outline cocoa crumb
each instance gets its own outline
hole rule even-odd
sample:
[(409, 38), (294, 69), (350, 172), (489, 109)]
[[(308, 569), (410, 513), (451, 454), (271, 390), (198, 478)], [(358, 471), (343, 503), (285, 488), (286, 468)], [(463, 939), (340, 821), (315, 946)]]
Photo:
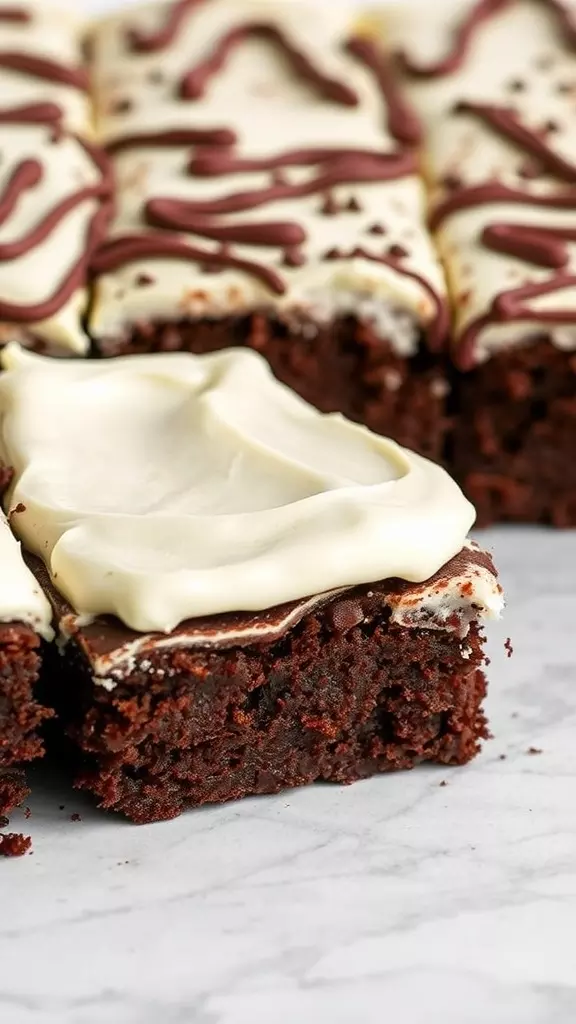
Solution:
[(513, 654), (514, 653), (513, 648), (511, 641), (512, 640), (508, 637), (504, 643), (504, 647), (507, 653), (507, 658), (511, 658)]
[(304, 265), (306, 262), (306, 258), (302, 250), (295, 247), (285, 249), (282, 262), (284, 266), (295, 268)]
[(534, 756), (539, 755), (543, 753), (543, 750), (534, 746), (530, 746), (527, 750), (526, 753), (531, 756)]
[(32, 813), (30, 808), (25, 806), (24, 811), (24, 816), (27, 821), (30, 818)]
[(20, 833), (8, 833), (0, 836), (0, 856), (9, 857), (17, 857), (22, 856), (31, 849), (32, 842), (31, 838)]
[(325, 216), (333, 216), (339, 213), (339, 206), (332, 193), (328, 193), (324, 196), (320, 210), (321, 214)]
[(455, 191), (462, 187), (462, 179), (454, 173), (448, 173), (441, 179), (440, 184), (443, 188), (449, 191)]
[(82, 820), (80, 814), (76, 813), (73, 813), (70, 817), (70, 821), (73, 822), (79, 822)]
[(155, 279), (152, 275), (145, 273), (141, 273), (136, 276), (135, 282), (136, 286), (140, 287), (144, 287), (149, 286), (155, 283)]
[(503, 761), (507, 759), (507, 755), (504, 753), (503, 753), (499, 755), (499, 760)]
[(346, 205), (346, 209), (351, 212), (361, 212), (363, 208), (361, 204), (358, 199), (354, 196), (352, 196)]
[(448, 786), (448, 782), (446, 780), (442, 780), (439, 784), (440, 787), (443, 788)]
[(111, 107), (110, 114), (117, 115), (128, 113), (133, 109), (134, 105), (133, 101), (128, 98), (123, 98), (114, 102)]
[(374, 235), (385, 235), (386, 231), (385, 227), (379, 223), (373, 223), (368, 229), (368, 233)]
[(402, 246), (398, 244), (393, 244), (388, 247), (387, 251), (387, 255), (395, 259), (402, 259), (406, 258), (409, 254), (407, 250)]

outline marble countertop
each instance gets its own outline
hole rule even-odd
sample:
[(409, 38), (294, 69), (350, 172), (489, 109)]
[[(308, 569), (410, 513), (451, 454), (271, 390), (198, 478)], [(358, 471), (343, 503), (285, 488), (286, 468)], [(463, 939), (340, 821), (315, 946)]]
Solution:
[[(491, 690), (488, 708), (494, 737), (478, 760), (466, 769), (425, 768), (344, 788), (323, 786), (191, 813), (167, 824), (137, 828), (99, 813), (61, 780), (35, 775), (30, 819), (14, 814), (11, 826), (33, 835), (34, 854), (0, 864), (0, 1021), (12, 1024), (380, 1024), (388, 1019), (414, 1024), (572, 1024), (576, 1019), (576, 824), (575, 799), (576, 769), (576, 534), (499, 529), (481, 537), (495, 552), (510, 602), (504, 622), (491, 630)], [(507, 659), (502, 643), (511, 636), (515, 657)]]

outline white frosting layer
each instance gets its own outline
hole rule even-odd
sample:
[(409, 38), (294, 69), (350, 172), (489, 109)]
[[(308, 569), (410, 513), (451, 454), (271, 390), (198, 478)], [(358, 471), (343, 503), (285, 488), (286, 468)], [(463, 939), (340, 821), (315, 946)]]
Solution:
[[(54, 145), (51, 127), (40, 125), (1, 125), (0, 129), (2, 157), (0, 164), (0, 194), (4, 191), (19, 165), (26, 160), (36, 160), (42, 165), (42, 176), (38, 184), (24, 193), (13, 212), (0, 226), (0, 245), (11, 243), (25, 237), (50, 215), (54, 208), (82, 189), (97, 186), (101, 174), (76, 137), (64, 136)], [(0, 299), (21, 306), (36, 305), (49, 299), (84, 257), (91, 221), (98, 207), (98, 200), (86, 199), (65, 215), (41, 242), (19, 257), (0, 262)], [(31, 332), (54, 349), (82, 354), (87, 350), (88, 340), (80, 322), (87, 305), (86, 288), (77, 289), (50, 319), (35, 323), (0, 324), (0, 343), (19, 338), (20, 331)]]
[[(538, 159), (528, 157), (525, 152), (470, 115), (452, 113), (455, 104), (463, 100), (513, 109), (522, 123), (532, 129), (543, 130), (546, 143), (555, 152), (576, 166), (576, 58), (563, 40), (557, 15), (544, 3), (517, 0), (477, 29), (462, 68), (439, 78), (406, 80), (406, 91), (422, 120), (425, 132), (425, 160), (434, 204), (446, 197), (443, 180), (456, 177), (463, 188), (494, 179), (534, 196), (567, 191), (568, 184), (552, 174), (526, 177), (523, 170), (530, 164), (538, 170)], [(493, 251), (481, 243), (483, 229), (494, 222), (518, 223), (531, 226), (576, 229), (576, 198), (573, 209), (551, 210), (527, 203), (492, 203), (450, 215), (438, 233), (438, 244), (446, 265), (456, 308), (456, 329), (460, 336), (472, 322), (487, 313), (497, 295), (530, 282), (548, 282), (555, 272), (517, 258)], [(419, 3), (398, 3), (381, 8), (386, 45), (403, 50), (412, 59), (426, 64), (440, 60), (450, 51), (455, 29), (465, 18), (478, 0), (423, 0)], [(545, 331), (559, 348), (576, 348), (576, 285), (550, 296), (526, 300), (527, 316), (522, 322), (487, 325), (478, 336), (476, 356), (481, 360), (508, 345)], [(551, 327), (539, 325), (535, 314), (543, 310), (566, 310), (566, 323)], [(576, 275), (576, 244), (568, 243), (569, 260), (564, 273)], [(576, 2), (567, 0), (564, 5), (576, 21)]]
[(29, 625), (47, 640), (51, 640), (54, 634), (51, 625), (52, 614), (49, 604), (36, 580), (25, 564), (21, 554), (20, 545), (11, 532), (5, 516), (0, 512), (0, 622), (4, 623), (21, 622)]
[[(42, 165), (40, 179), (33, 187), (26, 189), (0, 225), (0, 245), (19, 241), (44, 222), (48, 214), (82, 187), (96, 185), (100, 174), (75, 137), (69, 135), (54, 143), (53, 124), (37, 125), (24, 122), (16, 124), (1, 124), (0, 195), (4, 196), (14, 174), (23, 160), (36, 160)], [(96, 209), (96, 202), (88, 200), (73, 209), (29, 252), (14, 259), (3, 259), (0, 263), (0, 300), (21, 306), (37, 306), (53, 296), (84, 255), (89, 225)], [(6, 1), (0, 8), (15, 8), (30, 14), (27, 22), (0, 20), (0, 51), (56, 63), (74, 69), (81, 65), (81, 29), (77, 18), (70, 12), (36, 0), (32, 2)], [(0, 112), (40, 104), (56, 104), (62, 112), (62, 125), (72, 132), (87, 134), (91, 129), (91, 114), (89, 100), (85, 92), (71, 85), (55, 83), (42, 77), (5, 67), (0, 58)], [(54, 351), (85, 353), (89, 343), (80, 322), (87, 305), (86, 287), (79, 287), (50, 318), (35, 322), (24, 319), (15, 323), (0, 323), (0, 343), (12, 340), (26, 340), (31, 333)]]
[[(94, 76), (100, 134), (109, 142), (127, 134), (225, 126), (238, 134), (237, 156), (258, 159), (308, 147), (360, 148), (393, 153), (400, 148), (386, 130), (386, 105), (372, 74), (343, 49), (355, 26), (345, 5), (286, 0), (273, 4), (268, 0), (212, 0), (190, 11), (173, 43), (157, 53), (132, 53), (127, 41), (129, 29), (150, 32), (166, 23), (168, 5), (156, 3), (127, 9), (97, 27), (94, 36)], [(215, 218), (218, 224), (289, 221), (302, 225), (308, 237), (301, 249), (307, 261), (300, 267), (284, 267), (282, 249), (235, 244), (232, 249), (239, 257), (275, 267), (286, 281), (285, 295), (275, 295), (266, 284), (236, 268), (209, 275), (199, 266), (179, 260), (140, 260), (99, 278), (90, 330), (109, 349), (135, 321), (226, 316), (264, 308), (292, 322), (302, 319), (326, 322), (336, 316), (354, 314), (366, 320), (403, 355), (415, 352), (421, 327), (429, 325), (437, 313), (434, 301), (422, 284), (397, 269), (350, 254), (359, 246), (380, 257), (397, 245), (407, 251), (400, 265), (421, 275), (439, 296), (446, 294), (443, 274), (426, 229), (422, 185), (415, 174), (392, 182), (339, 186), (332, 193), (342, 212), (328, 217), (322, 211), (325, 194), (273, 201), (249, 211)], [(245, 172), (213, 178), (191, 176), (186, 169), (193, 147), (155, 148), (149, 145), (122, 150), (114, 157), (120, 194), (113, 236), (146, 231), (142, 210), (147, 200), (157, 196), (183, 200), (205, 200), (269, 186), (273, 177), (269, 171)], [(245, 38), (210, 82), (202, 99), (187, 102), (179, 98), (179, 84), (186, 71), (210, 54), (217, 41), (234, 28), (254, 21), (277, 25), (318, 68), (355, 90), (360, 100), (358, 107), (345, 107), (324, 98), (297, 77), (280, 51), (267, 41)], [(287, 167), (282, 174), (289, 183), (302, 183), (318, 175), (318, 167)], [(218, 244), (190, 234), (179, 236), (209, 251), (218, 250)], [(336, 246), (350, 256), (325, 262), (324, 254)], [(383, 235), (369, 234), (374, 223), (383, 226)], [(353, 197), (361, 209), (345, 209)]]
[(475, 512), (443, 469), (340, 417), (321, 415), (274, 379), (261, 357), (243, 350), (202, 357), (177, 354), (85, 363), (50, 361), (10, 346), (3, 356), (8, 372), (0, 377), (3, 455), (16, 471), (10, 499), (26, 506), (13, 523), (25, 545), (44, 559), (57, 586), (79, 614), (114, 613), (129, 626), (140, 631), (169, 631), (186, 618), (234, 610), (259, 610), (335, 588), (396, 577), (423, 582), (461, 550)]
[[(0, 20), (0, 49), (5, 52), (23, 54), (75, 68), (81, 64), (82, 41), (84, 25), (73, 11), (63, 5), (53, 5), (45, 0), (1, 0), (0, 5), (0, 16), (3, 9), (15, 9), (26, 12), (30, 19), (24, 22)], [(86, 93), (62, 83), (48, 81), (4, 66), (0, 63), (0, 110), (39, 102), (57, 104), (63, 111), (65, 124), (72, 130), (84, 132), (91, 121), (90, 101)]]

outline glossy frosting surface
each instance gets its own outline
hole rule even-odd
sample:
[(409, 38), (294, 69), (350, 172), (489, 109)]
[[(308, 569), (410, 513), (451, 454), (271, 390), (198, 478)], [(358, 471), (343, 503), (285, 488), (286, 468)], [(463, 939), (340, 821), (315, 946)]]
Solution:
[(16, 471), (9, 500), (24, 505), (13, 524), (26, 546), (45, 560), (55, 584), (79, 614), (112, 613), (133, 629), (169, 631), (186, 618), (236, 610), (260, 610), (337, 588), (395, 577), (418, 582), (428, 579), (463, 548), (475, 511), (442, 468), (336, 415), (323, 416), (275, 380), (263, 360), (252, 352), (234, 350), (203, 357), (181, 354), (126, 358), (103, 362), (51, 361), (10, 346), (2, 357), (9, 371), (0, 376), (3, 457)]

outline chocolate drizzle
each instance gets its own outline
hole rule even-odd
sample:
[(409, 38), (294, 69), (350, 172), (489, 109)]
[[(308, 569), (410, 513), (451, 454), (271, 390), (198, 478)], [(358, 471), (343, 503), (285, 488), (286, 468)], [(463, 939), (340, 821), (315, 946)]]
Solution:
[[(306, 240), (306, 232), (298, 222), (274, 222), (218, 224), (214, 219), (222, 215), (247, 212), (281, 199), (294, 199), (325, 192), (338, 185), (389, 180), (414, 171), (414, 155), (410, 152), (390, 154), (354, 150), (321, 149), (294, 151), (265, 160), (242, 160), (226, 152), (207, 150), (191, 161), (203, 161), (204, 170), (213, 175), (219, 175), (240, 169), (266, 169), (319, 164), (319, 173), (308, 181), (294, 184), (282, 181), (263, 188), (225, 195), (213, 200), (190, 201), (159, 197), (149, 199), (145, 207), (145, 220), (149, 226), (177, 232), (185, 231), (226, 244), (234, 243), (292, 250)], [(105, 246), (94, 262), (94, 272), (108, 272), (131, 260), (149, 257), (174, 258), (180, 257), (208, 268), (234, 267), (255, 276), (277, 294), (284, 294), (286, 290), (284, 281), (277, 272), (259, 263), (240, 259), (228, 249), (213, 254), (175, 239), (155, 234), (147, 236), (129, 236), (125, 244)], [(305, 255), (299, 251), (297, 264), (290, 255), (283, 265), (300, 267), (305, 261)]]
[(144, 33), (134, 29), (129, 29), (127, 33), (128, 46), (131, 51), (137, 53), (150, 53), (159, 51), (167, 47), (173, 42), (185, 20), (192, 11), (206, 2), (206, 0), (178, 0), (169, 7), (165, 23), (157, 32), (149, 34)]
[(468, 102), (460, 102), (455, 111), (469, 114), (478, 118), (508, 140), (520, 146), (526, 154), (537, 157), (543, 168), (563, 180), (572, 183), (576, 183), (576, 164), (569, 163), (547, 145), (542, 135), (523, 125), (514, 111), (494, 105)]
[[(12, 174), (4, 191), (0, 196), (0, 227), (4, 223), (14, 210), (23, 193), (39, 184), (43, 175), (42, 165), (36, 160), (24, 160), (17, 166)], [(0, 246), (0, 250), (4, 247)]]
[(432, 349), (439, 349), (445, 340), (449, 329), (449, 312), (445, 303), (425, 277), (414, 271), (407, 269), (404, 265), (400, 266), (400, 257), (375, 255), (363, 247), (357, 247), (350, 253), (343, 253), (339, 250), (335, 251), (336, 255), (331, 258), (337, 259), (360, 258), (385, 265), (416, 282), (428, 295), (435, 309), (435, 316), (429, 330), (428, 343)]
[(234, 145), (236, 141), (236, 134), (229, 128), (203, 128), (201, 129), (179, 129), (122, 135), (107, 144), (107, 151), (111, 154), (116, 154), (131, 148), (148, 146), (155, 147), (169, 147), (177, 145), (187, 145), (223, 147), (228, 147)]
[(317, 91), (321, 96), (330, 101), (347, 106), (357, 106), (359, 101), (358, 94), (344, 82), (331, 78), (315, 67), (311, 60), (290, 41), (282, 30), (273, 24), (256, 22), (251, 22), (232, 29), (219, 39), (210, 55), (185, 74), (180, 86), (180, 94), (183, 99), (198, 100), (203, 96), (210, 81), (225, 65), (229, 57), (239, 44), (248, 39), (256, 39), (268, 42), (279, 48), (298, 76)]
[[(520, 222), (493, 222), (483, 229), (480, 241), (488, 249), (552, 273), (546, 279), (524, 283), (496, 294), (489, 311), (466, 326), (458, 342), (457, 361), (463, 369), (474, 366), (476, 345), (482, 332), (490, 326), (524, 320), (540, 325), (576, 323), (576, 315), (573, 310), (530, 308), (530, 300), (559, 293), (576, 285), (576, 276), (567, 271), (570, 261), (569, 243), (576, 242), (576, 226), (556, 227), (529, 223), (529, 218)], [(431, 228), (439, 231), (449, 217), (465, 210), (488, 204), (510, 204), (576, 212), (576, 165), (550, 146), (546, 138), (559, 128), (556, 121), (550, 120), (539, 130), (525, 125), (514, 108), (467, 100), (458, 103), (453, 112), (471, 116), (521, 151), (528, 159), (518, 173), (524, 179), (550, 176), (557, 180), (558, 188), (531, 192), (525, 187), (515, 187), (493, 179), (467, 187), (461, 181), (452, 189), (444, 181), (445, 196), (433, 210), (430, 219)], [(416, 77), (432, 79), (450, 75), (464, 66), (476, 33), (486, 21), (511, 7), (517, 0), (479, 0), (457, 28), (448, 54), (439, 62), (426, 65), (416, 63), (402, 53), (399, 59), (404, 71)], [(576, 47), (576, 25), (562, 0), (537, 0), (557, 17), (565, 43), (572, 49)], [(523, 82), (514, 80), (514, 91), (522, 91)], [(526, 168), (536, 168), (527, 174)]]
[(367, 38), (357, 36), (350, 39), (347, 44), (346, 49), (372, 72), (384, 99), (387, 113), (387, 127), (390, 134), (396, 141), (409, 146), (418, 144), (422, 137), (421, 124), (415, 113), (403, 97), (393, 69), (387, 56), (375, 42)]
[[(512, 6), (518, 0), (478, 0), (455, 30), (452, 43), (446, 56), (439, 61), (425, 64), (412, 60), (405, 52), (400, 52), (397, 56), (398, 63), (403, 71), (416, 78), (437, 78), (454, 73), (462, 68), (479, 29), (488, 21)], [(546, 6), (556, 15), (566, 41), (572, 47), (576, 46), (576, 26), (563, 0), (537, 0), (541, 5)]]
[(14, 6), (16, 7), (5, 7), (0, 9), (0, 22), (16, 24), (28, 24), (32, 20), (30, 12), (23, 8)]
[(39, 102), (6, 109), (0, 109), (0, 124), (57, 124), (61, 121), (63, 114), (63, 110), (57, 104), (50, 102)]
[(217, 225), (189, 209), (189, 204), (179, 200), (163, 199), (152, 199), (146, 205), (146, 220), (152, 226), (189, 232), (202, 237), (225, 243), (234, 243), (267, 247), (290, 247), (299, 245), (306, 240), (306, 233), (300, 225), (292, 222), (271, 222)]
[[(69, 215), (81, 205), (93, 201), (95, 213), (87, 218), (89, 223), (83, 252), (79, 259), (65, 252), (56, 254), (56, 267), (62, 266), (64, 275), (49, 296), (40, 302), (19, 304), (0, 298), (0, 320), (10, 323), (35, 324), (53, 317), (79, 288), (86, 283), (88, 266), (94, 249), (104, 239), (111, 213), (112, 179), (108, 161), (98, 149), (82, 139), (77, 140), (97, 172), (95, 184), (76, 188), (73, 166), (70, 170), (73, 192), (46, 210), (43, 206), (38, 221), (30, 227), (26, 216), (24, 233), (17, 235), (16, 229), (6, 231), (11, 240), (0, 243), (0, 265), (18, 259), (32, 252), (52, 235)], [(23, 133), (22, 139), (38, 157), (22, 159), (11, 169), (0, 195), (0, 227), (12, 228), (10, 218), (17, 216), (20, 206), (25, 202), (29, 211), (34, 211), (34, 190), (46, 183), (50, 194), (49, 169), (42, 160), (42, 147), (63, 140), (65, 132), (65, 109), (57, 102), (44, 99), (45, 83), (83, 92), (88, 89), (88, 74), (84, 68), (70, 66), (53, 59), (18, 49), (0, 49), (0, 69), (17, 72), (18, 78), (36, 80), (36, 100), (0, 109), (0, 125), (46, 127), (46, 138), (43, 131)], [(26, 8), (0, 7), (0, 23), (26, 25), (33, 21)], [(47, 264), (49, 275), (53, 273), (49, 260)], [(66, 258), (71, 263), (67, 269)]]
[(532, 193), (505, 185), (497, 180), (491, 180), (480, 185), (464, 188), (449, 195), (433, 209), (430, 218), (430, 228), (437, 231), (449, 217), (459, 212), (478, 206), (499, 203), (525, 204), (540, 207), (548, 207), (554, 209), (576, 210), (576, 193), (572, 190), (567, 189), (561, 192), (545, 193)]
[(398, 54), (397, 58), (402, 70), (415, 77), (426, 78), (441, 77), (455, 72), (462, 67), (466, 58), (477, 31), (484, 23), (502, 11), (510, 5), (511, 0), (479, 0), (456, 28), (452, 43), (446, 56), (437, 62), (422, 64), (409, 58), (407, 54), (403, 51)]
[[(187, 173), (201, 178), (218, 178), (248, 173), (270, 173), (268, 181), (252, 189), (226, 191), (216, 197), (188, 200), (159, 195), (149, 196), (143, 211), (144, 224), (153, 231), (129, 234), (109, 241), (100, 248), (92, 263), (93, 274), (113, 272), (128, 263), (149, 258), (180, 259), (198, 264), (205, 273), (233, 267), (255, 277), (277, 295), (286, 294), (284, 274), (261, 263), (240, 258), (234, 251), (234, 245), (280, 248), (279, 266), (294, 268), (306, 264), (307, 231), (298, 221), (231, 219), (274, 203), (318, 196), (325, 199), (336, 216), (347, 210), (361, 212), (361, 205), (355, 196), (346, 202), (332, 192), (338, 187), (397, 180), (418, 173), (417, 157), (413, 147), (420, 134), (417, 119), (403, 100), (381, 48), (367, 38), (353, 37), (345, 42), (344, 52), (362, 64), (374, 82), (386, 105), (388, 133), (402, 146), (391, 152), (360, 148), (309, 147), (252, 158), (238, 151), (236, 134), (227, 127), (183, 129), (120, 135), (108, 143), (108, 152), (115, 155), (137, 146), (193, 146)], [(359, 104), (359, 94), (345, 81), (329, 76), (272, 21), (248, 21), (230, 28), (213, 43), (210, 51), (187, 72), (179, 83), (178, 95), (186, 101), (200, 101), (215, 76), (224, 68), (236, 48), (246, 41), (257, 39), (277, 48), (300, 80), (329, 102), (352, 108)], [(130, 29), (127, 43), (133, 52), (148, 53), (170, 46), (176, 39), (184, 20), (203, 0), (172, 4), (161, 30), (149, 35)], [(179, 236), (184, 233), (219, 244), (214, 252)], [(399, 259), (384, 259), (398, 274), (414, 277)], [(286, 174), (290, 168), (312, 171), (308, 176)], [(446, 329), (445, 309), (437, 318), (439, 329)], [(443, 307), (441, 297), (434, 295), (435, 308)], [(430, 284), (419, 279), (425, 291), (431, 292)], [(364, 259), (378, 259), (367, 254)]]
[[(7, 261), (23, 255), (42, 243), (71, 211), (90, 199), (98, 200), (98, 207), (91, 220), (83, 254), (49, 298), (39, 303), (19, 305), (0, 298), (0, 320), (15, 323), (33, 323), (48, 319), (56, 313), (84, 283), (92, 255), (105, 236), (111, 214), (112, 179), (108, 163), (99, 150), (86, 141), (78, 140), (99, 170), (99, 180), (96, 185), (79, 189), (56, 206), (30, 231), (19, 239), (0, 245), (0, 261)], [(0, 201), (0, 223), (4, 222), (18, 202), (24, 191), (38, 184), (42, 177), (42, 166), (36, 161), (23, 161), (15, 171)]]
[(86, 92), (89, 86), (89, 78), (85, 69), (70, 67), (50, 59), (38, 57), (31, 54), (5, 50), (0, 50), (0, 67), (22, 73), (55, 84), (60, 84)]
[(515, 257), (542, 267), (559, 270), (565, 268), (569, 261), (569, 254), (565, 242), (576, 242), (576, 226), (572, 228), (563, 228), (541, 227), (534, 225), (524, 225), (516, 223), (497, 223), (487, 226), (482, 235), (482, 241), (486, 246), (494, 251)]
[[(383, 154), (367, 151), (363, 152), (342, 150), (333, 150), (329, 159), (320, 159), (318, 174), (309, 180), (296, 184), (280, 183), (254, 190), (226, 195), (213, 200), (190, 201), (182, 203), (190, 212), (208, 215), (216, 215), (243, 212), (279, 200), (300, 198), (328, 191), (335, 186), (393, 180), (414, 172), (416, 167), (413, 153)], [(317, 163), (312, 157), (319, 151), (312, 150), (308, 153), (302, 152), (304, 166)], [(289, 154), (290, 163), (285, 166), (298, 166), (292, 161), (293, 154)]]
[(112, 272), (130, 262), (149, 259), (169, 259), (182, 260), (210, 267), (238, 269), (262, 281), (273, 292), (279, 295), (285, 294), (286, 287), (281, 276), (271, 268), (236, 257), (227, 250), (216, 252), (201, 249), (177, 238), (156, 233), (122, 236), (103, 244), (93, 257), (91, 265), (94, 274), (102, 274)]

